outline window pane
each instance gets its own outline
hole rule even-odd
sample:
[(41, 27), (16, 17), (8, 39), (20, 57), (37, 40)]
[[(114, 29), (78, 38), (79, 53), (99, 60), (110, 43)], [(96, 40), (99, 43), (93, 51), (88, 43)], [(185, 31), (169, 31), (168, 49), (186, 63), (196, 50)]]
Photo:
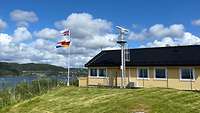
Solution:
[(90, 76), (97, 76), (97, 69), (90, 69)]
[(155, 69), (155, 77), (158, 78), (166, 78), (166, 70), (164, 69)]
[(106, 69), (99, 69), (99, 76), (104, 77), (106, 76)]
[(148, 78), (148, 69), (144, 68), (143, 69), (139, 69), (139, 78)]
[(193, 79), (193, 69), (191, 68), (182, 68), (181, 71), (181, 79)]

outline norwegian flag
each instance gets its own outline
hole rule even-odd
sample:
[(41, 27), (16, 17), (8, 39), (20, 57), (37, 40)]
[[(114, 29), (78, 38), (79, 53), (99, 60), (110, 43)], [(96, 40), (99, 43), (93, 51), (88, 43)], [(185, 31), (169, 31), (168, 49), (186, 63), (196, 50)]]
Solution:
[(64, 36), (70, 36), (70, 30), (65, 30), (61, 32), (61, 35)]
[(64, 47), (67, 48), (70, 46), (70, 41), (66, 40), (65, 40), (58, 42), (56, 48)]

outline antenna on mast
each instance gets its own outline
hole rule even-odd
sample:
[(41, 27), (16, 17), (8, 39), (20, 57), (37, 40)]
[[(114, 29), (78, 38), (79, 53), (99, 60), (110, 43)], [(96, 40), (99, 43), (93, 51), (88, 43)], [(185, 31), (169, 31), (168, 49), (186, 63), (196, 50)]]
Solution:
[(119, 30), (119, 35), (117, 43), (121, 46), (121, 67), (120, 65), (121, 73), (121, 88), (125, 88), (125, 74), (126, 76), (125, 71), (125, 45), (127, 42), (124, 38), (124, 34), (125, 36), (128, 32), (128, 30), (122, 27), (118, 26), (115, 27)]

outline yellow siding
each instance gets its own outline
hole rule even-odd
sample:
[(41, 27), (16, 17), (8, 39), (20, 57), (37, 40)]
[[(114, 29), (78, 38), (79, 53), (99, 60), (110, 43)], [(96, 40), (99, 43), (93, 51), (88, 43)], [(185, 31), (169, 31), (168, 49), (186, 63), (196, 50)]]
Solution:
[(80, 77), (79, 80), (79, 87), (87, 87), (88, 85), (88, 77)]
[[(180, 76), (179, 69), (181, 67), (171, 66), (169, 67), (167, 67), (168, 80), (158, 80), (154, 79), (154, 67), (148, 67), (149, 71), (149, 79), (147, 80), (142, 80), (137, 78), (137, 67), (127, 67), (126, 70), (126, 82), (124, 83), (128, 84), (128, 76), (130, 76), (130, 81), (135, 83), (137, 86), (138, 87), (159, 87), (172, 88), (186, 90), (191, 90), (191, 88), (194, 90), (200, 90), (200, 78), (198, 77), (200, 74), (200, 67), (198, 66), (194, 67), (196, 80), (191, 82), (192, 81), (184, 81), (180, 80)], [(108, 77), (102, 78), (89, 77), (88, 80), (88, 85), (99, 85), (116, 86), (120, 86), (121, 84), (120, 70), (119, 67), (112, 67), (114, 68), (109, 67), (108, 69), (107, 67), (107, 73)]]
[(108, 77), (103, 78), (91, 77), (90, 76), (88, 83), (88, 85), (100, 85), (104, 86), (108, 85), (109, 79), (108, 81)]

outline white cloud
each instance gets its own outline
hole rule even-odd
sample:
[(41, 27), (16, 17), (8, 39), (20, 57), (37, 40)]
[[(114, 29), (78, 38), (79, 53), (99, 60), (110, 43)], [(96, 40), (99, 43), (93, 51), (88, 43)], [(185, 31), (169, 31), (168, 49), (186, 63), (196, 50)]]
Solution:
[[(18, 27), (14, 32), (12, 36), (6, 34), (2, 34), (5, 38), (0, 43), (4, 42), (4, 46), (0, 44), (1, 51), (0, 52), (0, 61), (6, 61), (22, 63), (31, 63), (29, 62), (38, 63), (45, 63), (68, 67), (67, 66), (68, 62), (67, 63), (68, 53), (69, 49), (63, 48), (55, 49), (56, 40), (49, 40), (55, 37), (58, 32), (57, 30), (49, 28), (44, 28), (39, 31), (35, 31), (33, 36), (38, 37), (33, 39), (31, 34), (26, 27)], [(68, 16), (66, 20), (66, 24), (68, 28), (70, 28), (72, 34), (71, 35), (72, 44), (70, 48), (71, 52), (70, 62), (72, 67), (82, 66), (90, 59), (94, 56), (99, 52), (102, 47), (102, 49), (111, 48), (116, 48), (116, 42), (114, 42), (118, 36), (112, 33), (112, 27), (111, 22), (101, 19), (97, 18), (93, 18), (92, 15), (85, 13), (76, 13)], [(25, 41), (31, 39), (30, 43), (25, 43)], [(59, 39), (61, 37), (58, 37), (58, 41)]]
[(130, 34), (128, 38), (128, 39), (133, 40), (141, 40), (148, 39), (152, 38), (150, 39), (156, 39), (154, 38), (159, 39), (165, 37), (182, 37), (184, 35), (185, 29), (183, 25), (181, 24), (175, 24), (171, 25), (168, 27), (166, 27), (162, 24), (156, 24), (152, 26), (148, 29), (147, 28), (143, 29), (140, 33), (132, 32)]
[(151, 28), (146, 28), (140, 32), (139, 33), (131, 32), (129, 36), (129, 40), (131, 40), (138, 41), (136, 42), (141, 44), (140, 48), (141, 47), (161, 47), (171, 45), (169, 46), (186, 45), (200, 44), (200, 37), (194, 35), (194, 34), (185, 31), (185, 27), (181, 24), (174, 24), (167, 27), (166, 27), (162, 24), (156, 24), (150, 27)]
[(177, 38), (169, 37), (164, 37), (163, 39), (159, 40), (155, 40), (151, 42), (148, 42), (147, 44), (140, 46), (143, 47), (164, 47), (169, 45), (170, 46), (185, 45), (199, 45), (200, 43), (200, 37), (198, 37), (188, 32), (185, 32), (183, 36), (184, 37), (179, 38), (181, 37)]
[(167, 37), (163, 38), (161, 41), (157, 40), (152, 41), (154, 42), (149, 42), (145, 45), (140, 46), (142, 47), (164, 47), (170, 45), (171, 46), (175, 46), (176, 44), (172, 38), (170, 37)]
[[(46, 63), (61, 66), (67, 67), (68, 61), (68, 55), (69, 49), (63, 48), (55, 49), (56, 40), (50, 40), (54, 38), (59, 39), (62, 37), (58, 37), (59, 31), (55, 29), (51, 28), (44, 28), (39, 31), (35, 31), (33, 36), (37, 37), (32, 39), (32, 33), (25, 27), (19, 27), (14, 31), (13, 35), (4, 34), (0, 33), (0, 49), (1, 47), (0, 56), (0, 61), (9, 61), (21, 63), (31, 63), (29, 62), (38, 63)], [(112, 23), (106, 20), (98, 18), (95, 18), (91, 15), (87, 13), (73, 13), (66, 18), (68, 19), (55, 22), (55, 28), (62, 29), (66, 27), (71, 30), (71, 39), (72, 43), (70, 49), (71, 56), (70, 58), (71, 66), (76, 67), (81, 65), (82, 66), (90, 59), (98, 53), (101, 49), (105, 50), (110, 49), (119, 49), (116, 43), (117, 38), (117, 34), (112, 33)], [(167, 44), (173, 46), (177, 45), (200, 44), (200, 37), (196, 36), (192, 33), (186, 32), (184, 26), (181, 24), (174, 24), (169, 26), (165, 26), (161, 24), (157, 24), (145, 29), (138, 33), (136, 32), (130, 32), (128, 39), (138, 41), (143, 45), (140, 47), (149, 47), (166, 46)], [(25, 43), (25, 41), (31, 39), (31, 43)], [(32, 21), (26, 21), (24, 22), (34, 22)]]
[(118, 35), (111, 34), (107, 34), (102, 36), (97, 35), (92, 38), (94, 39), (87, 39), (83, 44), (83, 40), (77, 39), (79, 40), (75, 40), (76, 44), (75, 46), (88, 48), (89, 49), (99, 49), (108, 47), (112, 47), (116, 46), (116, 42), (112, 42), (111, 40), (114, 40), (117, 36)]
[(178, 38), (174, 40), (177, 42), (177, 45), (187, 45), (200, 44), (200, 37), (196, 36), (191, 33), (187, 32), (185, 32), (183, 37), (182, 38)]
[(36, 12), (30, 11), (26, 11), (17, 9), (13, 11), (10, 13), (10, 16), (12, 20), (17, 22), (17, 26), (21, 26), (19, 27), (23, 26), (27, 26), (26, 27), (30, 24), (27, 23), (33, 23), (38, 21), (39, 20), (36, 14), (34, 13)]
[(56, 21), (54, 24), (57, 29), (65, 29), (65, 27), (67, 23), (67, 21), (65, 20), (59, 20), (61, 21)]
[[(70, 15), (69, 15), (66, 20), (56, 21), (55, 23), (55, 27), (59, 29), (69, 28), (71, 31), (71, 41), (72, 39), (71, 54), (72, 58), (71, 61), (75, 63), (77, 65), (84, 64), (90, 59), (94, 56), (102, 49), (112, 48), (116, 48), (117, 46), (116, 42), (114, 41), (117, 39), (117, 35), (112, 33), (112, 23), (106, 20), (98, 18), (93, 18), (93, 16), (87, 13), (74, 13)], [(61, 49), (57, 50), (59, 54), (67, 55), (68, 51), (65, 49)], [(79, 62), (77, 63), (74, 62)]]
[(71, 29), (72, 34), (74, 38), (80, 38), (78, 39), (86, 38), (90, 39), (94, 35), (102, 35), (106, 33), (111, 32), (112, 28), (112, 23), (102, 19), (94, 19), (91, 14), (85, 13), (73, 13), (65, 20), (58, 21), (54, 24), (56, 25), (56, 23), (63, 23), (59, 25), (60, 27), (63, 26), (62, 28), (68, 27), (67, 28)]
[(7, 23), (1, 19), (0, 20), (0, 31), (6, 28), (7, 27)]
[(57, 30), (49, 28), (45, 28), (37, 32), (34, 32), (34, 35), (39, 38), (48, 38), (46, 39), (51, 38), (58, 38), (59, 34), (59, 32)]
[(200, 19), (196, 19), (198, 20), (193, 20), (192, 23), (193, 25), (200, 26)]
[[(19, 27), (14, 31), (13, 35), (4, 34), (0, 33), (0, 49), (1, 47), (0, 56), (0, 61), (9, 61), (21, 63), (27, 63), (31, 62), (36, 63), (45, 63), (68, 67), (67, 66), (68, 62), (68, 55), (69, 49), (63, 48), (55, 49), (56, 40), (51, 40), (59, 34), (58, 30), (51, 28), (44, 28), (38, 31), (34, 31), (34, 38), (32, 38), (32, 33), (25, 27)], [(106, 20), (98, 18), (95, 18), (91, 15), (87, 13), (73, 13), (66, 18), (68, 19), (55, 22), (55, 27), (61, 30), (66, 27), (71, 30), (71, 39), (72, 43), (70, 49), (71, 56), (70, 58), (71, 66), (76, 67), (81, 65), (82, 66), (90, 59), (98, 53), (101, 49), (105, 50), (110, 49), (119, 49), (116, 43), (117, 38), (117, 34), (112, 33), (112, 23)], [(172, 46), (177, 45), (200, 44), (200, 37), (196, 36), (192, 33), (186, 32), (184, 26), (181, 24), (174, 24), (169, 26), (165, 26), (161, 24), (157, 24), (145, 29), (138, 33), (131, 31), (129, 35), (129, 40), (139, 41), (139, 43), (144, 44), (140, 47), (149, 47), (166, 46), (167, 43)], [(32, 22), (36, 22), (37, 20), (33, 21), (18, 19), (17, 21), (18, 23), (23, 22), (27, 23)], [(25, 41), (31, 39), (31, 43), (25, 43)], [(55, 39), (61, 39), (59, 37)]]
[(131, 40), (143, 40), (148, 37), (147, 29), (143, 29), (140, 33), (138, 33), (131, 31), (129, 34), (128, 39)]
[(157, 24), (155, 25), (151, 27), (150, 26), (149, 32), (153, 35), (159, 37), (165, 36), (169, 33), (169, 29), (164, 27), (165, 26), (161, 24)]
[[(23, 63), (46, 63), (61, 66), (67, 66), (67, 60), (65, 56), (57, 53), (55, 52), (51, 52), (54, 50), (48, 49), (44, 49), (44, 47), (52, 47), (53, 49), (53, 45), (51, 45), (47, 46), (45, 40), (41, 39), (40, 39), (37, 41), (35, 41), (30, 44), (22, 43), (23, 42), (17, 43), (16, 43), (12, 41), (13, 37), (12, 37), (7, 34), (0, 34), (1, 39), (3, 39), (4, 40), (0, 40), (0, 49), (1, 47), (0, 56), (0, 61), (14, 62)], [(34, 46), (34, 44), (40, 42), (41, 40), (44, 41), (40, 44), (38, 44)], [(35, 47), (39, 45), (41, 46), (36, 48)], [(43, 45), (43, 49), (42, 47)]]
[(112, 40), (117, 37), (117, 36), (111, 33), (112, 29), (112, 23), (102, 19), (96, 18), (98, 19), (93, 18), (92, 15), (91, 15), (87, 13), (74, 13), (70, 15), (69, 15), (66, 20), (63, 20), (55, 22), (55, 26), (61, 28), (69, 28), (71, 31), (71, 35), (74, 46), (79, 47), (87, 47), (87, 49), (93, 49), (105, 47), (111, 46), (115, 46), (113, 44), (114, 42), (109, 40)]
[(149, 28), (149, 32), (152, 36), (161, 37), (172, 36), (179, 37), (183, 35), (184, 31), (184, 26), (181, 24), (174, 24), (168, 27), (163, 27), (165, 26), (161, 24), (157, 24)]
[(0, 44), (3, 45), (7, 45), (11, 42), (12, 38), (12, 37), (7, 34), (0, 33)]
[(21, 42), (32, 38), (32, 34), (30, 33), (26, 27), (18, 27), (14, 32), (13, 37), (13, 41), (16, 42)]

